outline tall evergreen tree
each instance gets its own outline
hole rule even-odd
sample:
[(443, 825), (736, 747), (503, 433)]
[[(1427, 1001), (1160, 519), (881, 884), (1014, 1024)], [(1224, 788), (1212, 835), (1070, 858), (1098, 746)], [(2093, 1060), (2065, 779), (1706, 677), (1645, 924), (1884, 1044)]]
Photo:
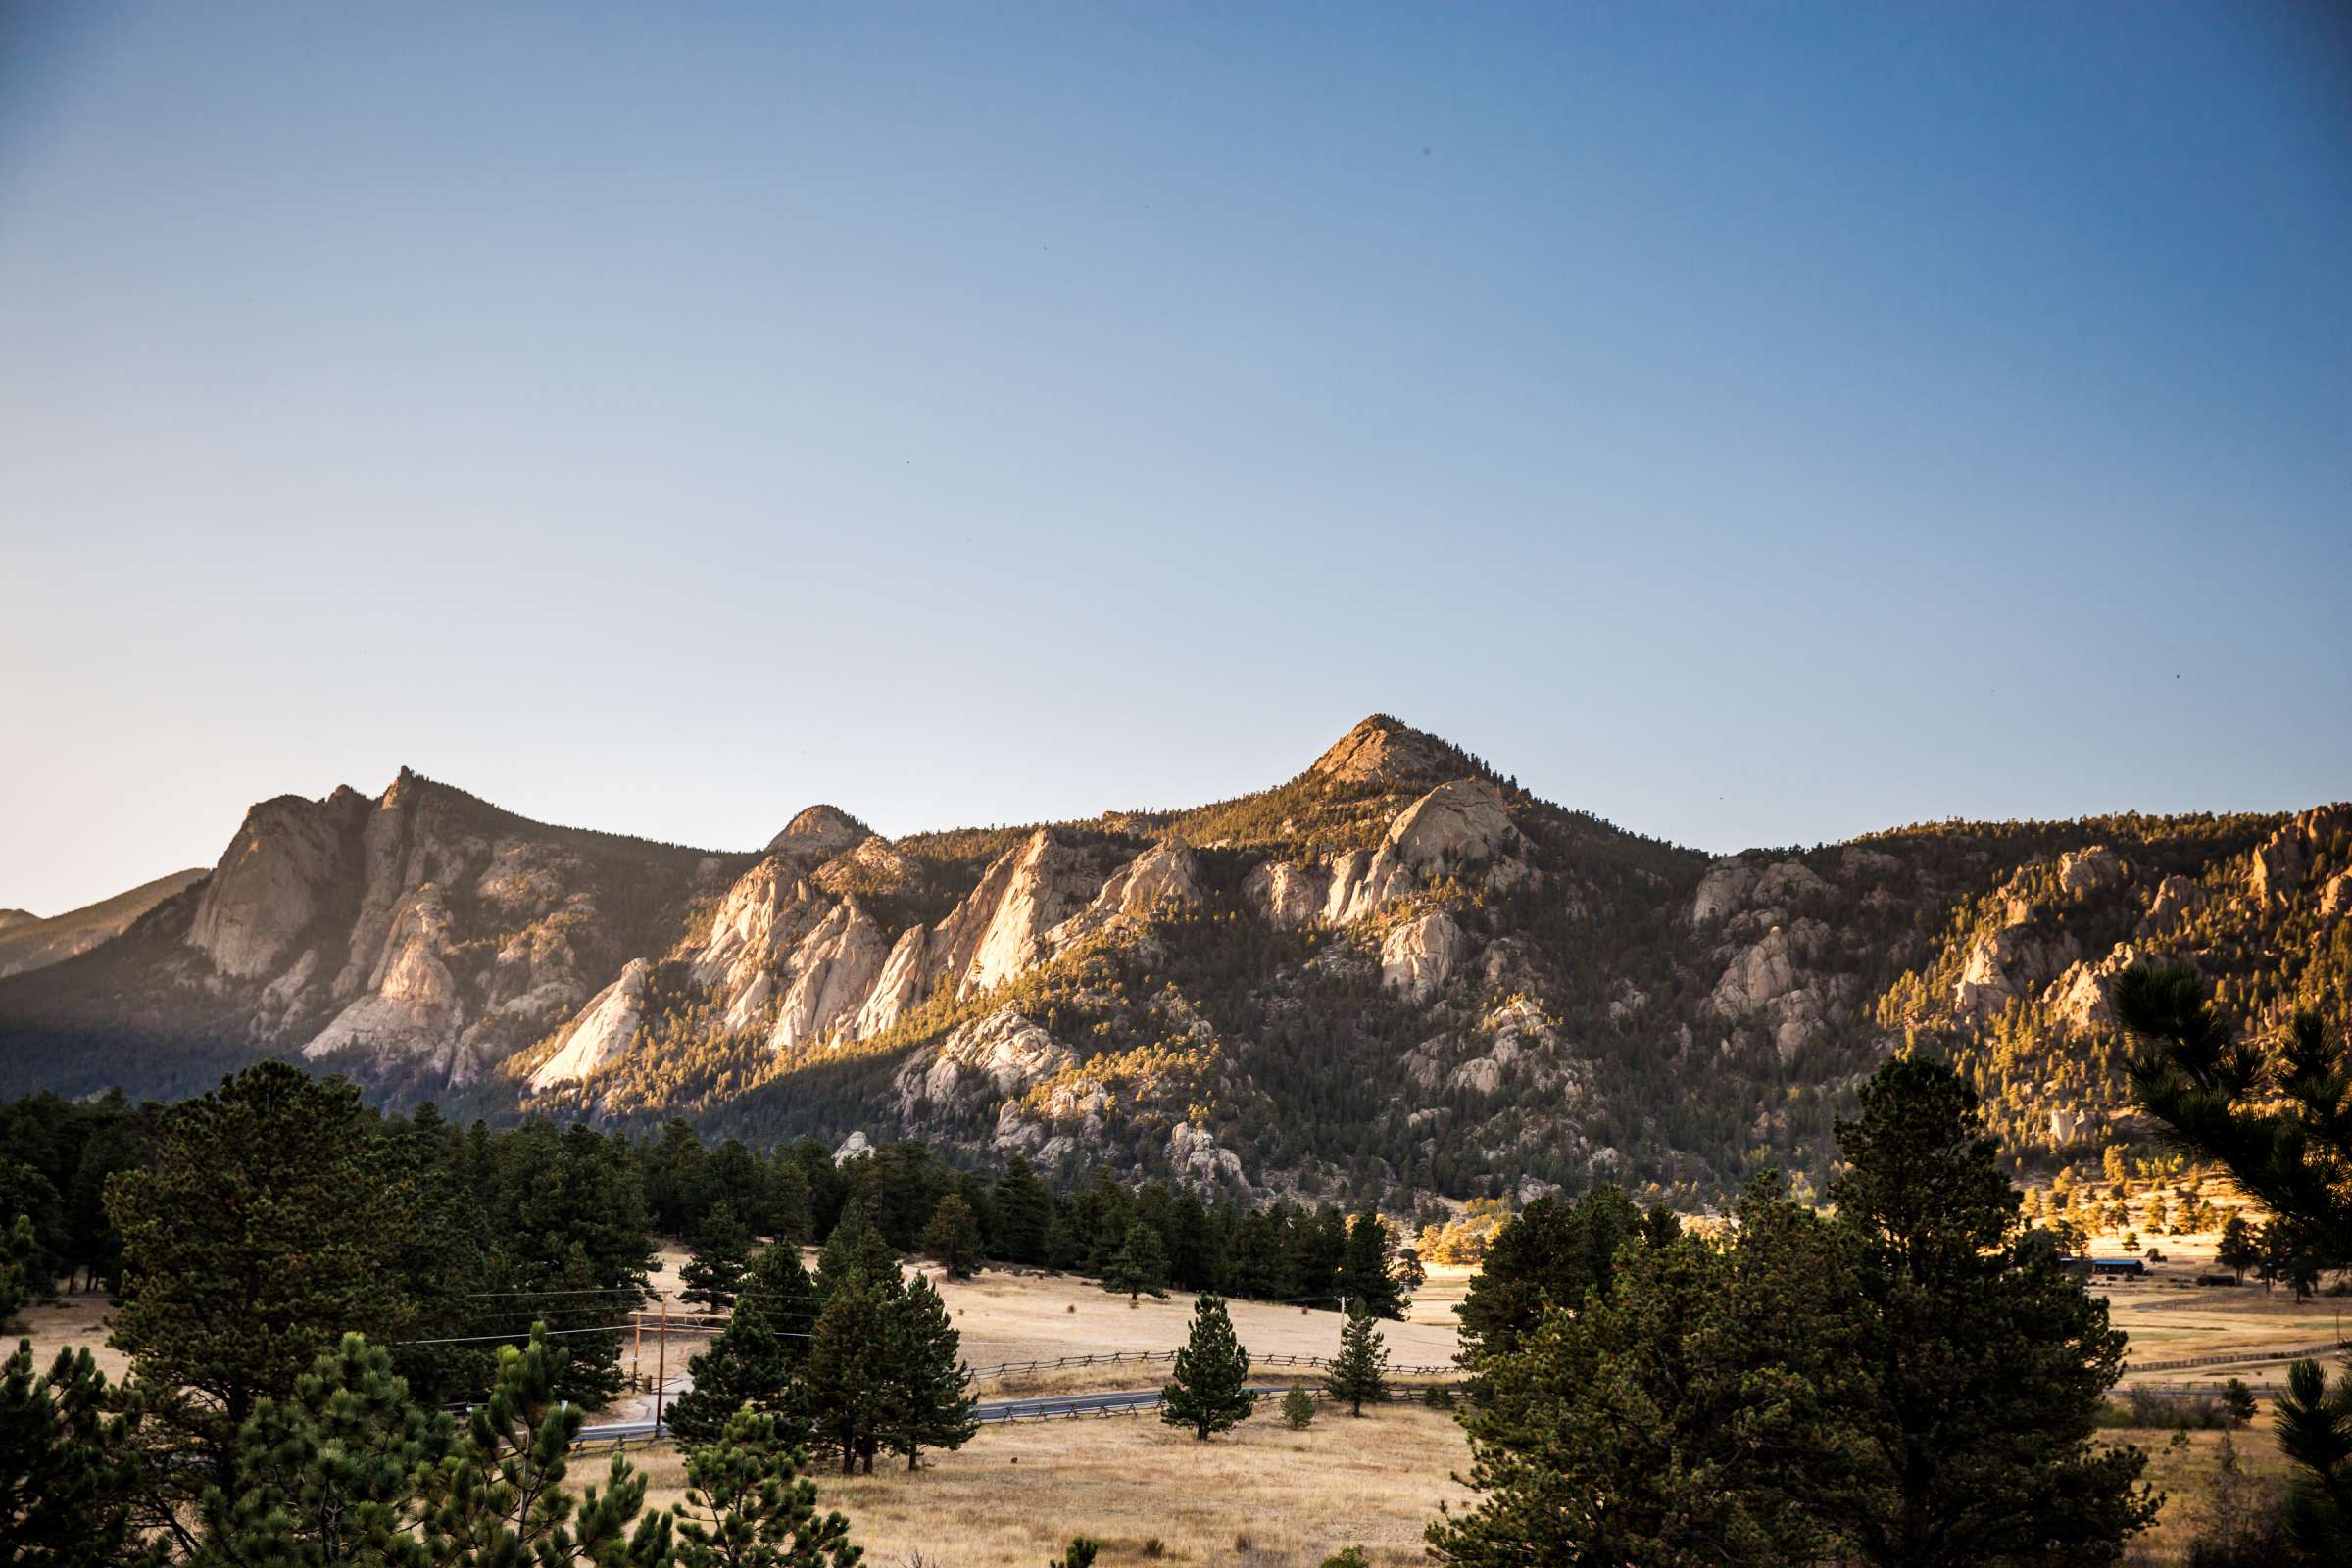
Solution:
[(689, 1260), (681, 1271), (684, 1298), (716, 1313), (730, 1310), (751, 1265), (753, 1238), (729, 1200), (720, 1198), (710, 1205), (695, 1235)]
[[(264, 1397), (290, 1396), (297, 1377), (349, 1330), (389, 1338), (411, 1317), (399, 1271), (398, 1207), (386, 1183), (372, 1125), (354, 1088), (338, 1079), (320, 1083), (290, 1065), (270, 1061), (236, 1074), (212, 1093), (174, 1106), (163, 1117), (151, 1167), (122, 1172), (108, 1185), (107, 1209), (123, 1242), (123, 1304), (116, 1314), (111, 1343), (128, 1355), (140, 1383), (172, 1395), (158, 1400), (148, 1439), (194, 1457), (216, 1485), (229, 1486), (234, 1437)], [(191, 1476), (176, 1458), (164, 1467), (177, 1481)]]
[(1578, 1310), (1589, 1291), (1606, 1291), (1612, 1278), (1617, 1250), (1627, 1240), (1646, 1236), (1642, 1216), (1620, 1188), (1603, 1184), (1570, 1204), (1548, 1196), (1536, 1200), (1497, 1231), (1458, 1311), (1466, 1364), (1483, 1355), (1507, 1353), (1541, 1321), (1546, 1306)]
[(738, 1410), (749, 1408), (783, 1421), (789, 1435), (807, 1442), (808, 1430), (792, 1397), (795, 1374), (805, 1358), (800, 1348), (808, 1342), (778, 1333), (758, 1298), (742, 1300), (725, 1328), (688, 1363), (692, 1386), (666, 1406), (665, 1423), (683, 1443), (715, 1443)]
[(2344, 1042), (2328, 1040), (2318, 1011), (2298, 1011), (2275, 1055), (2231, 1035), (2193, 968), (2132, 964), (2117, 976), (2112, 994), (2116, 1015), (2136, 1046), (2127, 1064), (2137, 1099), (2180, 1143), (2227, 1169), (2238, 1187), (2305, 1235), (2320, 1255), (2352, 1259), (2352, 1193), (2342, 1176), (2352, 1165), (2352, 1061)]
[(813, 1236), (811, 1197), (806, 1172), (789, 1151), (778, 1150), (770, 1158), (767, 1169), (767, 1230), (777, 1245), (798, 1247)]
[(828, 1298), (852, 1271), (861, 1272), (870, 1283), (890, 1282), (894, 1290), (900, 1275), (900, 1256), (873, 1220), (868, 1204), (853, 1200), (843, 1207), (839, 1221), (820, 1251), (813, 1285), (819, 1298)]
[(1848, 1168), (1829, 1192), (1857, 1254), (1859, 1351), (1874, 1377), (1848, 1400), (1864, 1458), (1857, 1484), (1834, 1510), (1864, 1562), (1902, 1567), (2113, 1562), (2127, 1537), (2153, 1519), (2158, 1501), (2137, 1482), (2146, 1458), (2136, 1447), (2094, 1446), (2096, 1421), (2121, 1365), (2127, 1336), (2109, 1326), (2107, 1308), (2057, 1263), (2054, 1250), (2026, 1236), (2017, 1193), (1999, 1167), (1974, 1094), (1949, 1067), (1922, 1056), (1889, 1060), (1862, 1090), (1860, 1116), (1837, 1125)]
[(814, 1287), (802, 1264), (798, 1248), (777, 1243), (760, 1251), (745, 1281), (729, 1323), (690, 1364), (692, 1386), (668, 1407), (667, 1423), (689, 1444), (717, 1442), (734, 1413), (747, 1404), (759, 1413), (774, 1417), (787, 1440), (804, 1444), (811, 1440), (809, 1421), (795, 1383), (806, 1356), (818, 1307)]
[(1166, 1424), (1193, 1429), (1197, 1442), (1233, 1427), (1252, 1414), (1256, 1396), (1246, 1387), (1250, 1365), (1248, 1351), (1239, 1344), (1223, 1299), (1205, 1292), (1198, 1299), (1187, 1345), (1177, 1352), (1171, 1381), (1162, 1390), (1161, 1418)]
[(1841, 1561), (1839, 1537), (1820, 1506), (1847, 1478), (1852, 1435), (1843, 1415), (1843, 1384), (1861, 1364), (1848, 1315), (1855, 1291), (1850, 1242), (1763, 1180), (1741, 1197), (1737, 1227), (1720, 1239), (1679, 1238), (1635, 1251), (1605, 1291), (1590, 1292), (1574, 1313), (1553, 1306), (1509, 1349), (1481, 1358), (1480, 1396), (1461, 1412), (1475, 1460), (1469, 1479), (1484, 1494), (1474, 1511), (1445, 1516), (1428, 1531), (1433, 1557), (1452, 1568), (1615, 1568), (1632, 1562), (1662, 1568), (1750, 1562), (1802, 1568)]
[(2224, 1223), (2217, 1245), (2216, 1261), (2242, 1281), (2245, 1270), (2256, 1265), (2262, 1259), (2262, 1252), (2253, 1228), (2241, 1214), (2233, 1211)]
[(882, 1427), (887, 1446), (906, 1457), (908, 1469), (915, 1469), (922, 1448), (957, 1449), (976, 1433), (969, 1368), (960, 1359), (960, 1338), (938, 1292), (919, 1274), (886, 1308), (888, 1390)]
[(1013, 1154), (998, 1179), (998, 1190), (995, 1194), (995, 1232), (989, 1232), (995, 1254), (1012, 1262), (1030, 1262), (1030, 1266), (1047, 1260), (1047, 1230), (1054, 1225), (1054, 1194), (1048, 1192), (1025, 1154)]
[(1129, 1294), (1132, 1305), (1146, 1293), (1164, 1298), (1167, 1263), (1159, 1233), (1149, 1224), (1140, 1222), (1130, 1225), (1121, 1248), (1105, 1264), (1101, 1283), (1103, 1290), (1115, 1294)]
[(889, 1294), (853, 1263), (832, 1288), (815, 1322), (798, 1392), (818, 1446), (839, 1456), (842, 1475), (854, 1474), (861, 1459), (870, 1473), (873, 1454), (883, 1440), (891, 1395)]
[(1351, 1307), (1343, 1328), (1342, 1347), (1327, 1375), (1326, 1385), (1334, 1400), (1349, 1403), (1351, 1416), (1360, 1417), (1365, 1400), (1383, 1401), (1388, 1396), (1387, 1370), (1388, 1352), (1371, 1311)]
[(1407, 1294), (1389, 1266), (1389, 1231), (1377, 1213), (1358, 1214), (1349, 1226), (1336, 1285), (1349, 1314), (1359, 1307), (1376, 1317), (1401, 1321), (1409, 1304)]
[(940, 1200), (924, 1232), (921, 1244), (922, 1250), (941, 1263), (951, 1279), (967, 1279), (981, 1266), (985, 1246), (979, 1222), (967, 1200), (953, 1191)]

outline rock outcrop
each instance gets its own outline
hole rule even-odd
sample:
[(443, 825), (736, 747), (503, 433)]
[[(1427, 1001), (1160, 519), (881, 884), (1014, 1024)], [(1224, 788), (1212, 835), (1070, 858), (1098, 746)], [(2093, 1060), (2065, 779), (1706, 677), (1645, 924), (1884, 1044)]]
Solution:
[(978, 885), (933, 932), (929, 960), (952, 995), (966, 996), (985, 991), (1027, 970), (1044, 955), (1044, 934), (1087, 905), (1100, 890), (1100, 879), (1089, 858), (1052, 829), (1040, 828), (990, 866)]
[(584, 1079), (620, 1056), (632, 1043), (642, 1025), (652, 968), (644, 959), (630, 960), (617, 979), (600, 993), (560, 1037), (557, 1050), (530, 1075), (530, 1087), (543, 1091), (558, 1084)]
[(861, 1006), (889, 956), (888, 938), (854, 897), (837, 906), (796, 949), (790, 961), (791, 985), (778, 1007), (767, 1043), (772, 1051), (784, 1051), (825, 1036)]
[(1054, 1074), (1079, 1063), (1078, 1053), (1015, 1010), (1004, 1008), (956, 1029), (931, 1051), (907, 1062), (895, 1077), (894, 1086), (902, 1114), (913, 1118), (932, 1108), (952, 1109), (1012, 1099)]
[(1450, 978), (1469, 954), (1468, 938), (1452, 917), (1443, 910), (1432, 910), (1397, 925), (1384, 940), (1381, 950), (1382, 984), (1414, 1003), (1425, 1001)]
[(368, 804), (353, 791), (341, 788), (323, 802), (287, 795), (255, 805), (205, 885), (186, 940), (223, 975), (240, 980), (272, 974), (281, 959), (291, 959), (296, 939), (330, 906), (335, 884), (348, 877), (354, 834), (363, 822)]
[(1120, 921), (1137, 922), (1165, 907), (1187, 908), (1199, 906), (1203, 896), (1200, 868), (1193, 850), (1180, 838), (1167, 838), (1144, 852), (1105, 881), (1093, 901), (1081, 911), (1052, 928), (1046, 935), (1044, 949), (1055, 954)]
[(1436, 787), (1413, 802), (1394, 819), (1381, 845), (1374, 851), (1353, 850), (1339, 857), (1332, 865), (1322, 917), (1332, 925), (1351, 924), (1447, 873), (1483, 870), (1485, 884), (1495, 889), (1512, 885), (1525, 875), (1525, 865), (1516, 858), (1522, 841), (1498, 789), (1484, 779), (1459, 779)]

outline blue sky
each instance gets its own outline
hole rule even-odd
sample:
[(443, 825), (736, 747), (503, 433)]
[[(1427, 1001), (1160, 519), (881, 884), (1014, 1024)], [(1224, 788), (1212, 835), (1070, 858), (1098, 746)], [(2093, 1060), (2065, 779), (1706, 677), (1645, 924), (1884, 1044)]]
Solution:
[(1919, 818), (2304, 806), (2352, 789), (2352, 34), (2319, 6), (270, 7), (220, 5), (0, 10), (0, 902), (50, 913), (219, 853), (251, 799), (385, 783), (403, 762), (540, 817), (722, 847), (753, 847), (807, 802), (830, 799), (889, 832), (1190, 803), (1275, 783), (1374, 709), (1457, 739), (1546, 796), (1708, 850), (1827, 839)]

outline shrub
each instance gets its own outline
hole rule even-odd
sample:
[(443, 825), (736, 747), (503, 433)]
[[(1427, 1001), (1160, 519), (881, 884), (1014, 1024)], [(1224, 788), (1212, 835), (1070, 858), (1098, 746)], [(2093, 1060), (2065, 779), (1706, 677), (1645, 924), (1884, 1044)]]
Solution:
[(1314, 1417), (1314, 1399), (1303, 1387), (1295, 1385), (1284, 1397), (1281, 1410), (1286, 1425), (1295, 1430), (1306, 1428)]

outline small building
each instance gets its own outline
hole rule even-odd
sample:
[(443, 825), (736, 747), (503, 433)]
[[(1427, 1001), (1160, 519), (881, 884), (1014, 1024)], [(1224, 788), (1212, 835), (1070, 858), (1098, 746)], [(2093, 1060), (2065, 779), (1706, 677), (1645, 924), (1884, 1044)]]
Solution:
[(2149, 1272), (2143, 1259), (2133, 1256), (2116, 1257), (2094, 1257), (2090, 1259), (2092, 1275), (2099, 1277), (2145, 1277)]

